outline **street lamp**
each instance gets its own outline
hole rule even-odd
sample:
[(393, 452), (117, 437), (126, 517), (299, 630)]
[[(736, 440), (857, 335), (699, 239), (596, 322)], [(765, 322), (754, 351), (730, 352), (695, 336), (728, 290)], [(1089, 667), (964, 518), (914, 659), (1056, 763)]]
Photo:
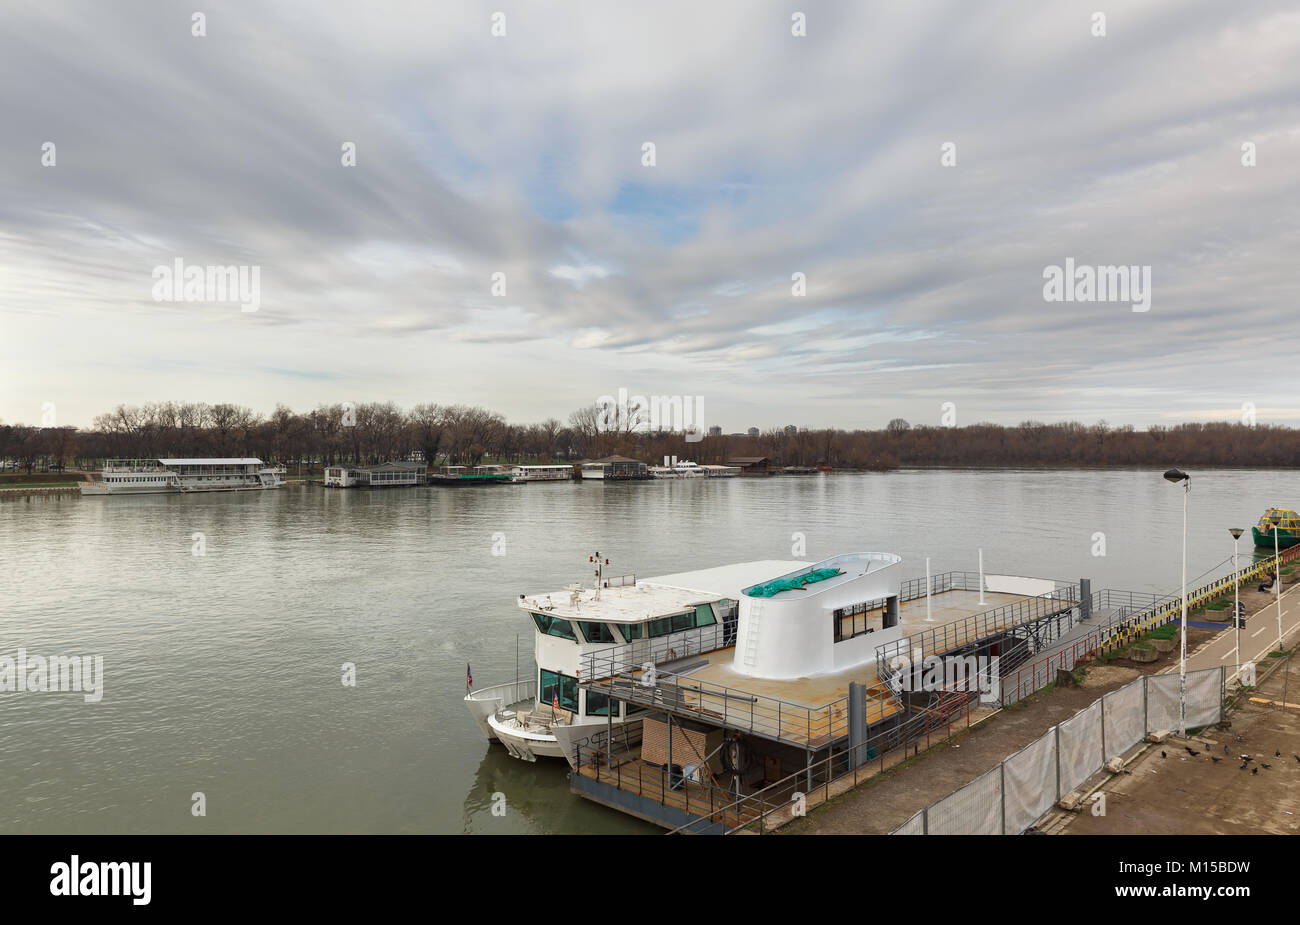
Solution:
[(1238, 570), (1238, 562), (1239, 540), (1244, 531), (1242, 528), (1228, 528), (1234, 539), (1233, 569), (1234, 575), (1234, 602), (1233, 619), (1236, 635), (1236, 678), (1240, 679), (1241, 662), (1240, 657), (1240, 637), (1241, 619), (1239, 603), (1239, 592), (1240, 576)]
[(1180, 668), (1179, 719), (1179, 736), (1186, 736), (1186, 657), (1187, 623), (1186, 566), (1187, 527), (1187, 508), (1190, 483), (1189, 475), (1176, 468), (1172, 468), (1164, 473), (1164, 479), (1175, 484), (1182, 482), (1184, 489), (1182, 559), (1182, 594), (1181, 617)]
[(1277, 651), (1282, 651), (1283, 632), (1282, 627), (1281, 590), (1280, 551), (1279, 546), (1280, 521), (1273, 525), (1273, 533), (1275, 541), (1274, 583), (1277, 605), (1278, 637)]

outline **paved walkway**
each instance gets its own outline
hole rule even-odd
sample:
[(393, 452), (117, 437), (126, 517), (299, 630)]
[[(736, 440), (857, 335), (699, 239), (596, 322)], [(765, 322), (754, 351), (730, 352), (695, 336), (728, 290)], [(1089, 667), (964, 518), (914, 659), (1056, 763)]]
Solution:
[[(1279, 649), (1278, 606), (1274, 602), (1249, 616), (1240, 631), (1242, 663), (1251, 662), (1258, 665), (1272, 652)], [(1188, 670), (1215, 667), (1226, 664), (1230, 670), (1228, 677), (1229, 683), (1236, 679), (1236, 632), (1230, 622), (1222, 632), (1188, 656)], [(1294, 596), (1300, 589), (1300, 582), (1281, 592), (1282, 626), (1281, 637), (1283, 641), (1300, 628), (1300, 618), (1295, 615)], [(1170, 670), (1178, 670), (1175, 664)]]

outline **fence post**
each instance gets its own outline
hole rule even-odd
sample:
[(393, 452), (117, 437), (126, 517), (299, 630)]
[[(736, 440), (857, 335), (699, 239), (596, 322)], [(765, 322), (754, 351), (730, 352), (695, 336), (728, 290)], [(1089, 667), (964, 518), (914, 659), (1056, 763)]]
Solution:
[(1099, 719), (1101, 730), (1101, 739), (1102, 765), (1105, 766), (1107, 759), (1106, 740), (1105, 727), (1106, 723), (1105, 718), (1105, 696), (1100, 698)]
[(1056, 801), (1058, 802), (1062, 799), (1061, 786), (1061, 758), (1060, 741), (1059, 724), (1054, 727), (1055, 737), (1056, 771)]
[(1142, 678), (1143, 700), (1143, 723), (1142, 738), (1145, 739), (1146, 735), (1150, 732), (1149, 725), (1148, 698), (1148, 684), (1149, 676), (1145, 675)]
[(1006, 836), (1006, 792), (1005, 769), (1005, 762), (1000, 763), (1001, 793), (1001, 834)]
[(928, 824), (928, 806), (923, 809), (922, 813), (923, 819), (923, 835), (929, 835)]

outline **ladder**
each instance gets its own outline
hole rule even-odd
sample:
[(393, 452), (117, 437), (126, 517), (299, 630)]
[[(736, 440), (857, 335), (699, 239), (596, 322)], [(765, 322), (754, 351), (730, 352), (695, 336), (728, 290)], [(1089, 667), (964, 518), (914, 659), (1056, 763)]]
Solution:
[(752, 668), (756, 665), (758, 649), (758, 639), (763, 607), (758, 602), (751, 607), (750, 617), (743, 655), (743, 662), (746, 667)]

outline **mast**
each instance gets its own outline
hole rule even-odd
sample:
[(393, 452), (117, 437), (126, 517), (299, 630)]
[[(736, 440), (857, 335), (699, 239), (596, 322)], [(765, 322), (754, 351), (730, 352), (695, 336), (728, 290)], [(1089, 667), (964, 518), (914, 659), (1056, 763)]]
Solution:
[(602, 573), (604, 564), (609, 564), (608, 559), (601, 560), (601, 554), (597, 551), (593, 556), (589, 556), (589, 562), (596, 565), (594, 573), (595, 581), (595, 589), (594, 600), (600, 600), (600, 595), (602, 583)]

